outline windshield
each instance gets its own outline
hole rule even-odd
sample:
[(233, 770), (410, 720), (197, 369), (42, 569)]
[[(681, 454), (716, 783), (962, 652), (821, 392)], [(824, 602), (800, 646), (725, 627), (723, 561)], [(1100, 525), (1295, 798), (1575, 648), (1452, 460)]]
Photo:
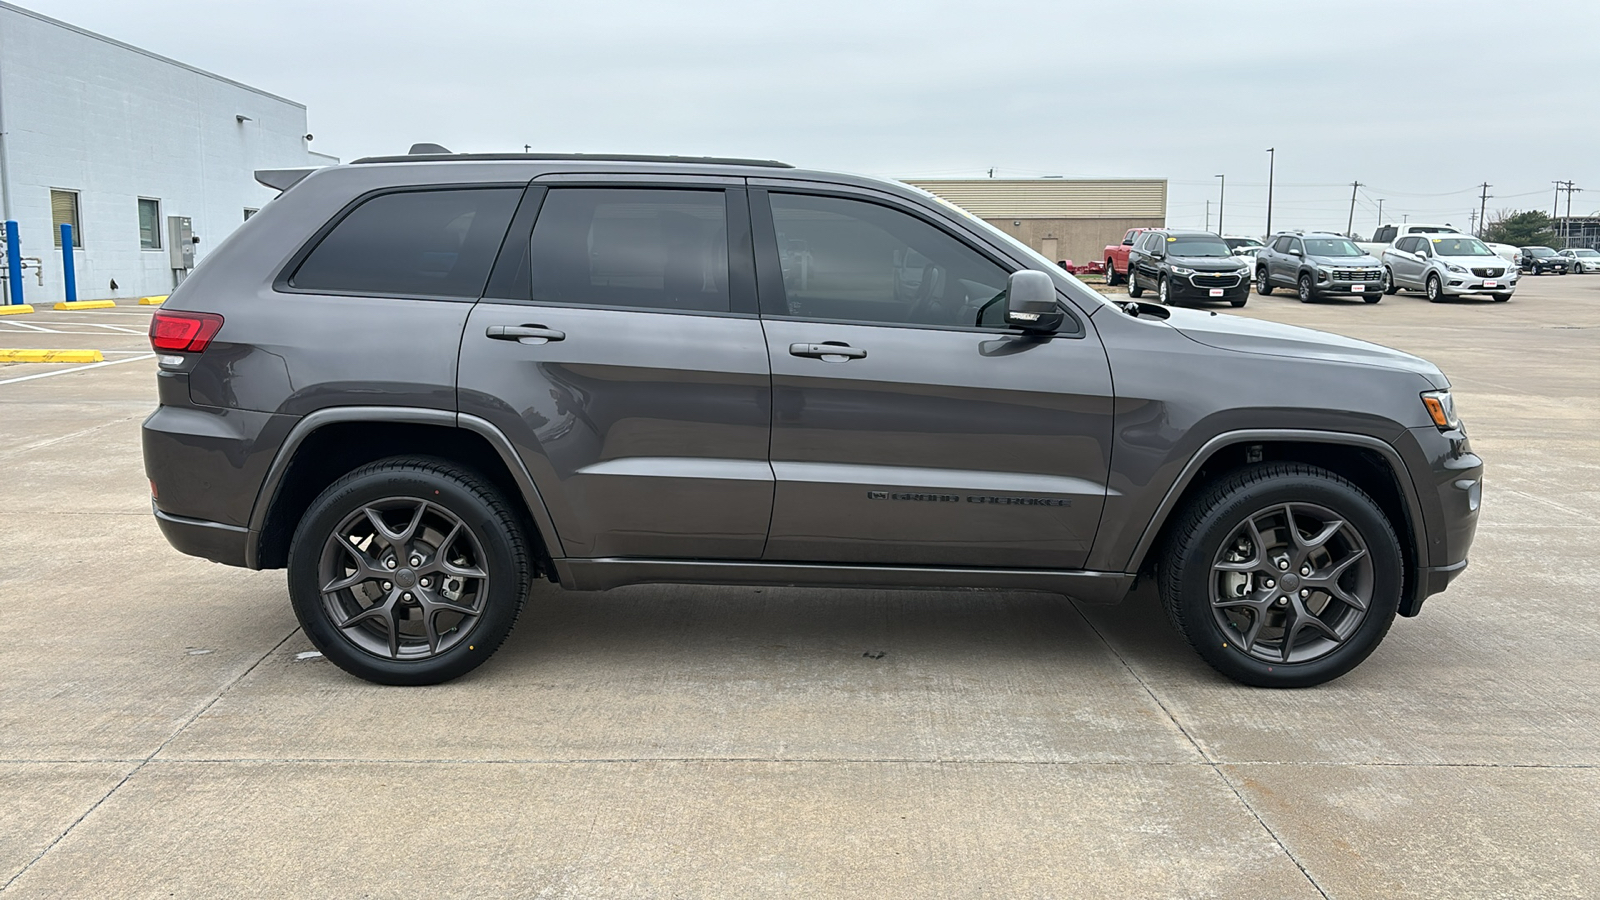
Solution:
[(1440, 256), (1453, 257), (1494, 256), (1493, 252), (1479, 240), (1469, 237), (1454, 237), (1450, 238), (1436, 238), (1432, 240), (1434, 252)]
[(1167, 242), (1168, 256), (1180, 257), (1225, 258), (1231, 255), (1228, 245), (1221, 239), (1212, 237), (1168, 237)]
[(1572, 251), (1575, 256), (1586, 257), (1595, 257), (1600, 256), (1600, 253), (1595, 250), (1585, 248)]
[(1548, 247), (1539, 246), (1537, 247), (1525, 248), (1532, 256), (1540, 258), (1552, 257), (1557, 255), (1554, 250)]
[(1305, 244), (1308, 255), (1324, 257), (1359, 257), (1365, 255), (1354, 243), (1346, 239), (1307, 238)]
[(1409, 226), (1409, 232), (1415, 234), (1455, 233), (1455, 228), (1448, 226)]
[(1230, 250), (1236, 250), (1240, 248), (1257, 247), (1265, 246), (1260, 242), (1249, 238), (1227, 237), (1223, 239), (1225, 243)]

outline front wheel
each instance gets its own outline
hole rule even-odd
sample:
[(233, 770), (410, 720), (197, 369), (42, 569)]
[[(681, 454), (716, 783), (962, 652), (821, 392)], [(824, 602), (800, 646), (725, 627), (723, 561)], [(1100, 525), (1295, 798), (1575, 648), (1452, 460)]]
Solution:
[(1300, 275), (1297, 283), (1299, 300), (1303, 303), (1312, 303), (1316, 298), (1312, 280), (1310, 275), (1304, 273)]
[(1382, 290), (1384, 294), (1391, 295), (1396, 295), (1401, 288), (1396, 284), (1391, 270), (1385, 267), (1382, 272)]
[(1374, 501), (1352, 483), (1324, 469), (1302, 464), (1266, 462), (1235, 471), (1190, 504), (1176, 523), (1159, 571), (1158, 588), (1169, 617), (1199, 655), (1220, 672), (1242, 683), (1264, 687), (1308, 687), (1339, 678), (1364, 660), (1383, 639), (1398, 609), (1402, 584), (1402, 556), (1398, 536)]
[(1382, 293), (1373, 293), (1371, 294), (1363, 294), (1362, 297), (1363, 301), (1368, 304), (1375, 304), (1381, 301), (1382, 297)]
[(1158, 281), (1158, 300), (1161, 305), (1170, 305), (1170, 298), (1169, 277), (1162, 275)]
[(1120, 283), (1116, 269), (1115, 271), (1113, 260), (1107, 259), (1105, 262), (1105, 283), (1109, 286), (1114, 286)]
[(383, 685), (419, 685), (445, 682), (474, 669), (495, 652), (511, 630), (527, 596), (532, 570), (527, 539), (508, 501), (480, 477), (440, 460), (412, 457), (377, 461), (343, 476), (314, 500), (297, 527), (288, 558), (288, 580), (292, 606), (309, 639), (325, 657), (351, 674)]
[(1233, 308), (1242, 308), (1247, 304), (1248, 294), (1247, 294), (1236, 299), (1231, 300), (1230, 303)]
[(1511, 293), (1496, 293), (1491, 295), (1494, 302), (1507, 302), (1511, 299), (1512, 295)]
[(1136, 273), (1131, 263), (1126, 277), (1127, 279), (1127, 288), (1129, 296), (1136, 299), (1142, 296), (1144, 292), (1142, 287), (1138, 284)]
[(1273, 290), (1266, 267), (1262, 266), (1258, 268), (1256, 279), (1256, 289), (1259, 296), (1269, 296)]
[(1442, 283), (1439, 277), (1435, 274), (1430, 274), (1427, 279), (1426, 284), (1426, 296), (1429, 301), (1435, 303), (1443, 302), (1445, 298), (1442, 289)]

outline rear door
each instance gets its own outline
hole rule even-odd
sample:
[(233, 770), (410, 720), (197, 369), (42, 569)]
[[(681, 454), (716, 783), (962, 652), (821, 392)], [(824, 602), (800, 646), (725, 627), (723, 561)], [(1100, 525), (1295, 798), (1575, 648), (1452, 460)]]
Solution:
[(549, 176), (536, 182), (518, 213), (485, 298), (473, 309), (465, 330), (459, 376), (459, 410), (491, 421), (512, 439), (546, 502), (565, 556), (578, 557), (754, 559), (762, 555), (774, 491), (768, 452), (771, 397), (767, 353), (756, 305), (746, 194), (739, 179)]
[(1003, 293), (1009, 273), (1019, 267), (959, 236), (930, 216), (870, 192), (821, 192), (778, 186), (752, 192), (765, 329), (773, 368), (774, 416), (771, 456), (777, 487), (765, 559), (777, 561), (1072, 569), (1084, 564), (1104, 504), (1112, 420), (1112, 396), (1108, 358), (1085, 318), (1071, 312), (1059, 336), (1030, 337), (1003, 326)]

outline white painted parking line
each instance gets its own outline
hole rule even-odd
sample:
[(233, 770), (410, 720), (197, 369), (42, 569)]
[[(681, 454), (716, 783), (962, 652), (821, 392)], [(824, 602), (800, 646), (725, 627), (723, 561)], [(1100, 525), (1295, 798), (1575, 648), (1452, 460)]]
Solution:
[(6, 385), (59, 375), (61, 375), (146, 359), (151, 359), (155, 357), (155, 353), (147, 353), (141, 355), (123, 359), (106, 361), (71, 368), (0, 380), (0, 385)]

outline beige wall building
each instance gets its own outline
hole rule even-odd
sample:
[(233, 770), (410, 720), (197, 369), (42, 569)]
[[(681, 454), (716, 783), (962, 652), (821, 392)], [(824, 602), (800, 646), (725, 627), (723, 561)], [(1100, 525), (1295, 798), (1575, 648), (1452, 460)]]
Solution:
[(907, 183), (941, 197), (1011, 234), (1051, 260), (1069, 260), (1078, 265), (1100, 260), (1105, 244), (1119, 242), (1127, 229), (1135, 227), (1160, 227), (1164, 225), (1168, 182), (1164, 179), (1043, 179), (914, 180)]

